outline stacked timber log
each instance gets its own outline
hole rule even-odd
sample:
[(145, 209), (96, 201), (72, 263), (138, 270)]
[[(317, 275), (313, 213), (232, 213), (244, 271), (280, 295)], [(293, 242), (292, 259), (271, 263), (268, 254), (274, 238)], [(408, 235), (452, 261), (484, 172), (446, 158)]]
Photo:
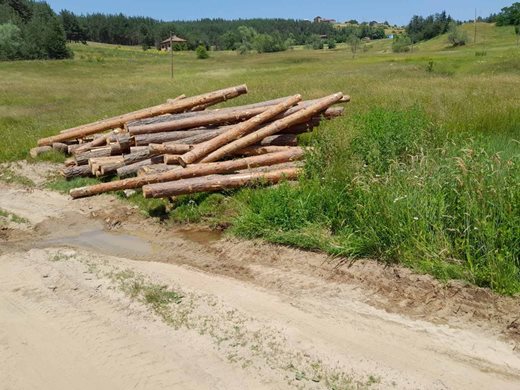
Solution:
[(169, 197), (178, 195), (237, 188), (253, 183), (273, 184), (283, 180), (293, 180), (298, 176), (306, 149), (298, 146), (298, 135), (312, 131), (322, 121), (342, 115), (343, 107), (333, 105), (350, 101), (348, 96), (337, 93), (319, 99), (303, 101), (300, 94), (252, 104), (216, 109), (211, 106), (239, 96), (248, 92), (246, 85), (242, 85), (191, 97), (182, 95), (163, 104), (61, 131), (56, 135), (38, 140), (38, 147), (31, 149), (32, 157), (53, 150), (69, 155), (61, 172), (66, 179), (81, 177), (109, 177), (118, 176), (119, 180), (113, 180), (71, 190), (70, 194), (74, 199), (112, 191), (142, 188), (143, 195), (150, 198)]

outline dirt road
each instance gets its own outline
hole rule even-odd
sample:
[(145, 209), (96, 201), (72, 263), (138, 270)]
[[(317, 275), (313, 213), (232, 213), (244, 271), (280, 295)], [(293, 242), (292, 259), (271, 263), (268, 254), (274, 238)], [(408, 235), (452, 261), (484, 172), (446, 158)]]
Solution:
[(321, 255), (259, 243), (238, 241), (218, 234), (168, 228), (142, 216), (132, 206), (109, 195), (75, 201), (40, 187), (30, 188), (0, 183), (0, 389), (163, 389), (351, 388), (458, 389), (517, 389), (520, 382), (519, 326), (520, 299), (500, 297), (485, 290), (454, 283), (445, 285), (398, 267), (386, 268), (372, 261), (360, 261), (348, 266)]

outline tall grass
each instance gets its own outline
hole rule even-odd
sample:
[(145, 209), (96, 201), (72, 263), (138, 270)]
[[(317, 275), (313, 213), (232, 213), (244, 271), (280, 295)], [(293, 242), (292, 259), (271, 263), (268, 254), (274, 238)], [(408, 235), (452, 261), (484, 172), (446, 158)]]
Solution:
[(275, 242), (322, 250), (335, 255), (372, 257), (387, 262), (402, 262), (419, 271), (431, 273), (442, 279), (464, 279), (509, 295), (520, 291), (520, 146), (512, 141), (504, 143), (490, 134), (477, 134), (472, 138), (466, 133), (456, 135), (431, 122), (421, 110), (413, 108), (405, 111), (375, 109), (352, 120), (355, 136), (347, 137), (337, 129), (323, 134), (314, 142), (318, 152), (309, 157), (306, 171), (298, 186), (285, 185), (275, 188), (249, 192), (243, 199), (241, 212), (234, 224), (234, 232), (245, 237), (262, 237)]

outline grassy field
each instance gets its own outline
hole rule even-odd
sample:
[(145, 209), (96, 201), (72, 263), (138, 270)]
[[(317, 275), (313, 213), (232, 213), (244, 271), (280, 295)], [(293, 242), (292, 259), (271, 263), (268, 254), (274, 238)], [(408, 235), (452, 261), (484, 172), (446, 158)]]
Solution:
[(202, 221), (216, 225), (230, 225), (233, 233), (353, 257), (372, 257), (383, 261), (401, 262), (421, 272), (428, 272), (444, 279), (463, 279), (509, 294), (520, 293), (520, 54), (512, 28), (479, 24), (477, 42), (455, 49), (448, 47), (445, 36), (420, 44), (413, 53), (392, 54), (390, 40), (370, 42), (354, 60), (348, 48), (340, 45), (337, 49), (318, 51), (298, 49), (282, 53), (240, 56), (230, 52), (211, 53), (211, 59), (196, 60), (194, 53), (175, 53), (175, 78), (170, 80), (169, 55), (159, 52), (97, 44), (73, 45), (75, 60), (0, 63), (0, 133), (3, 143), (0, 153), (0, 161), (22, 160), (38, 138), (56, 133), (60, 129), (161, 102), (182, 93), (190, 95), (246, 82), (251, 92), (231, 104), (252, 102), (298, 93), (312, 99), (341, 90), (353, 96), (345, 117), (322, 125), (313, 137), (306, 136), (304, 141), (316, 145), (316, 153), (308, 158), (307, 169), (298, 186), (283, 185), (273, 189), (249, 189), (229, 194), (202, 195), (179, 199), (176, 208), (170, 211), (164, 203), (132, 199), (153, 215), (164, 214), (177, 221)]

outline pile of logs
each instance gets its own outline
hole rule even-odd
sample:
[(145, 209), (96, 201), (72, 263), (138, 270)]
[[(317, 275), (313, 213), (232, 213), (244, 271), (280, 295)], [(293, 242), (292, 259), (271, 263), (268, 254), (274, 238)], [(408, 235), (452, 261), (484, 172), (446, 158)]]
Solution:
[(298, 134), (312, 131), (323, 119), (329, 119), (342, 115), (343, 107), (333, 105), (351, 100), (348, 96), (338, 93), (315, 100), (302, 101), (301, 95), (296, 95), (253, 104), (217, 109), (207, 109), (211, 106), (247, 93), (247, 87), (243, 85), (191, 97), (182, 95), (163, 104), (62, 131), (58, 134), (38, 141), (38, 147), (31, 150), (31, 155), (36, 156), (51, 150), (57, 150), (71, 156), (66, 161), (61, 173), (65, 178), (118, 176), (119, 179), (74, 189), (70, 193), (73, 198), (85, 197), (110, 191), (141, 188), (145, 197), (152, 198), (236, 188), (255, 182), (270, 184), (297, 178), (305, 150), (297, 145)]

